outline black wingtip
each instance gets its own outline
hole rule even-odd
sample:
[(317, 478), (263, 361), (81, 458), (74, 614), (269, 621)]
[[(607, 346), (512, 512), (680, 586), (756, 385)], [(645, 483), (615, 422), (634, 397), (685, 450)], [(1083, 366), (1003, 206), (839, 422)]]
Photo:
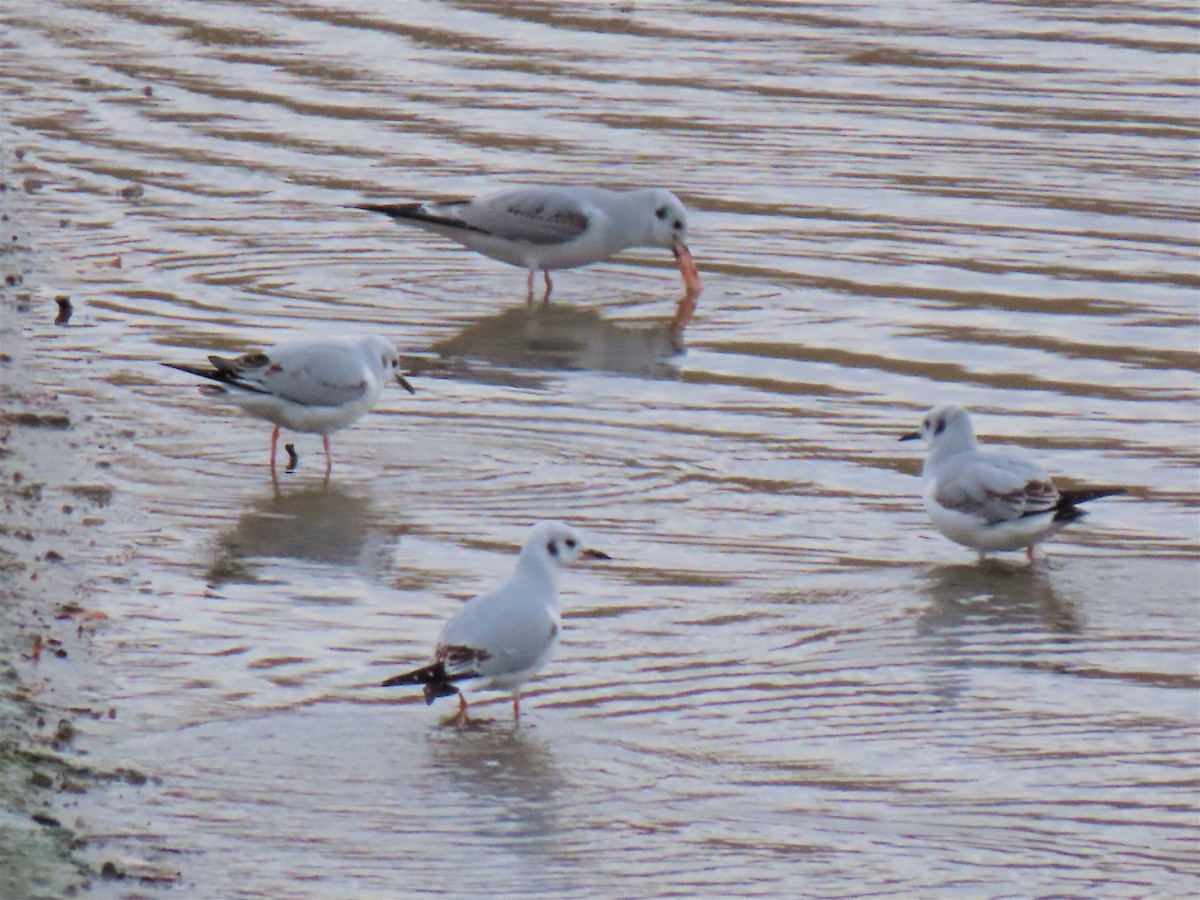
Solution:
[(404, 674), (395, 676), (380, 683), (380, 687), (391, 687), (419, 683), (412, 678), (409, 672)]
[(1086, 511), (1078, 508), (1080, 504), (1105, 497), (1127, 494), (1127, 488), (1113, 486), (1060, 490), (1058, 503), (1055, 508), (1054, 521), (1066, 523), (1075, 521), (1085, 515)]
[(160, 365), (192, 375), (217, 381), (222, 381), (226, 380), (220, 372), (210, 367), (204, 367), (186, 364), (180, 364), (168, 362), (162, 362)]
[(386, 204), (353, 204), (345, 208), (383, 214), (395, 219), (414, 218), (420, 218), (422, 207), (420, 203), (410, 202), (406, 203)]

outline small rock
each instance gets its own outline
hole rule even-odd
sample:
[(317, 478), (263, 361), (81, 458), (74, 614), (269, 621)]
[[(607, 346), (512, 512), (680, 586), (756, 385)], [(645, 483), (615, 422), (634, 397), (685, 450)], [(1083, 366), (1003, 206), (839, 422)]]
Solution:
[(65, 744), (70, 742), (74, 736), (74, 729), (68, 719), (61, 719), (58, 724), (53, 739), (54, 744)]
[(119, 195), (125, 199), (130, 200), (140, 198), (144, 193), (144, 189), (142, 185), (138, 184), (131, 184), (119, 190)]
[(53, 778), (49, 775), (43, 772), (35, 771), (30, 774), (29, 782), (35, 787), (45, 789), (52, 787), (53, 783)]

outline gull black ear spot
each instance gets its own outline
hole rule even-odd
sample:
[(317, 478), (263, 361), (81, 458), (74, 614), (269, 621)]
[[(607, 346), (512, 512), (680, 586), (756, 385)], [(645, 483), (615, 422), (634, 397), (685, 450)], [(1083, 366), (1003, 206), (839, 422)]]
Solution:
[(662, 206), (655, 211), (655, 215), (658, 219), (662, 220), (666, 219), (668, 213), (668, 209), (666, 206)]

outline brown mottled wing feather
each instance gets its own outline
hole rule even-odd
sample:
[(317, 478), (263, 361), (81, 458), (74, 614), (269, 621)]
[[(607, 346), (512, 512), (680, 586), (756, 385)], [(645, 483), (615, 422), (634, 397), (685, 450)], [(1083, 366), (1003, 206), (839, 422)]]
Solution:
[(490, 654), (485, 650), (462, 645), (453, 645), (439, 644), (435, 651), (435, 661), (442, 663), (448, 677), (453, 678), (473, 677), (479, 675), (478, 665), (490, 658)]

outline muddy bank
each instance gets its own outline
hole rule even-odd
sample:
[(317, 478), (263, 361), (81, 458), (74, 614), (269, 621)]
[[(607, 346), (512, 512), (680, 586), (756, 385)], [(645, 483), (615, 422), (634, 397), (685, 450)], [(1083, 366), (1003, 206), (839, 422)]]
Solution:
[(116, 718), (118, 710), (104, 698), (102, 672), (91, 652), (91, 636), (107, 622), (107, 614), (88, 604), (90, 573), (85, 548), (96, 549), (112, 504), (113, 489), (94, 450), (113, 438), (69, 400), (47, 387), (53, 379), (38, 369), (37, 333), (57, 317), (64, 327), (63, 305), (39, 290), (29, 262), (31, 237), (14, 225), (10, 203), (4, 205), (4, 253), (0, 257), (0, 578), (0, 896), (7, 898), (60, 898), (88, 890), (93, 897), (119, 893), (139, 875), (161, 877), (161, 871), (138, 871), (138, 862), (125, 858), (116, 843), (93, 844), (88, 833), (104, 831), (79, 816), (75, 808), (81, 794), (106, 790), (111, 783), (141, 784), (147, 776), (128, 768), (98, 768), (88, 763), (87, 740), (79, 736), (89, 720)]

